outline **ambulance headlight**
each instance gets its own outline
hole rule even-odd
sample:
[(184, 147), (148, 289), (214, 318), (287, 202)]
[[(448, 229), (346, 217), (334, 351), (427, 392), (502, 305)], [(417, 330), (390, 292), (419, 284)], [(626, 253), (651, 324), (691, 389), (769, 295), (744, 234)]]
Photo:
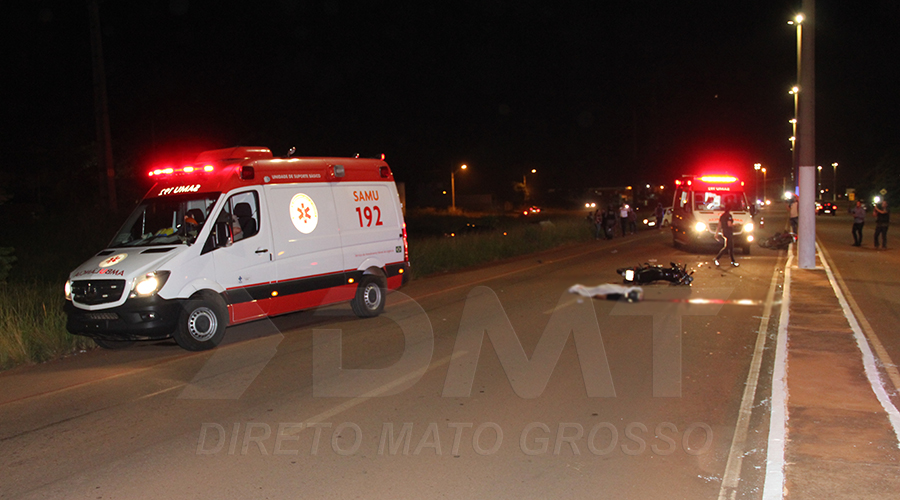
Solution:
[(68, 301), (71, 301), (71, 280), (67, 280), (64, 286), (65, 299)]
[(159, 291), (165, 283), (170, 273), (167, 271), (158, 271), (153, 273), (149, 273), (141, 277), (136, 279), (131, 296), (132, 298), (140, 296), (148, 296)]
[(751, 222), (749, 223), (744, 224), (743, 231), (746, 232), (752, 232), (754, 229), (754, 224)]
[(699, 232), (703, 232), (707, 230), (707, 225), (703, 222), (697, 222), (694, 227), (695, 231)]

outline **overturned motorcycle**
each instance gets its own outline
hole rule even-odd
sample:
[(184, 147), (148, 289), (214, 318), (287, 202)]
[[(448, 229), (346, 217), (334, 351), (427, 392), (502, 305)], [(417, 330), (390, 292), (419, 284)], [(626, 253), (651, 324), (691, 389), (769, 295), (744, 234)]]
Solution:
[(688, 272), (686, 265), (679, 265), (675, 263), (670, 263), (670, 267), (666, 267), (646, 263), (642, 265), (631, 267), (618, 269), (617, 273), (624, 277), (625, 284), (646, 284), (658, 281), (667, 281), (677, 285), (689, 285), (693, 280), (693, 271)]

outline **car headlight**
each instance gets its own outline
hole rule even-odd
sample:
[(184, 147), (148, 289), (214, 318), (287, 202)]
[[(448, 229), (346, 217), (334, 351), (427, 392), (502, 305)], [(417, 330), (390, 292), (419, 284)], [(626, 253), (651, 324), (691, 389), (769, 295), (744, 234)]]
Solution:
[(148, 296), (159, 291), (163, 286), (169, 276), (169, 271), (158, 271), (153, 273), (149, 273), (141, 277), (136, 279), (131, 295), (132, 298), (140, 296)]
[(65, 298), (67, 301), (71, 301), (71, 280), (67, 280), (64, 286), (64, 290)]
[(697, 222), (694, 227), (695, 231), (699, 232), (703, 232), (707, 230), (707, 225), (703, 222)]
[(746, 232), (752, 232), (754, 229), (754, 225), (752, 222), (744, 225), (744, 229), (742, 229)]

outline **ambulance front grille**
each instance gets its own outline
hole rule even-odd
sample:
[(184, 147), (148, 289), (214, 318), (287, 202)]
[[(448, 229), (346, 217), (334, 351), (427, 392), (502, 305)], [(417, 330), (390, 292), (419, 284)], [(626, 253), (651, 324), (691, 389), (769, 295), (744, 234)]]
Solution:
[(71, 287), (73, 301), (87, 305), (95, 305), (99, 304), (112, 303), (120, 300), (125, 290), (126, 280), (78, 280), (72, 282)]

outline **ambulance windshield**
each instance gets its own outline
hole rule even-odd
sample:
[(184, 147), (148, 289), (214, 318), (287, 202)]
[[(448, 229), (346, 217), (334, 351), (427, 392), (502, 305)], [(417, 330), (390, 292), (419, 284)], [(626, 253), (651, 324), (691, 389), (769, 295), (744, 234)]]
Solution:
[(731, 211), (748, 211), (746, 198), (743, 192), (725, 192), (703, 191), (694, 192), (695, 206), (695, 210), (704, 211), (723, 211), (726, 205), (730, 207)]
[(216, 201), (219, 197), (219, 193), (191, 193), (193, 194), (150, 198), (146, 199), (137, 207), (112, 241), (109, 246), (116, 247), (151, 246), (182, 244), (190, 245), (194, 243)]

